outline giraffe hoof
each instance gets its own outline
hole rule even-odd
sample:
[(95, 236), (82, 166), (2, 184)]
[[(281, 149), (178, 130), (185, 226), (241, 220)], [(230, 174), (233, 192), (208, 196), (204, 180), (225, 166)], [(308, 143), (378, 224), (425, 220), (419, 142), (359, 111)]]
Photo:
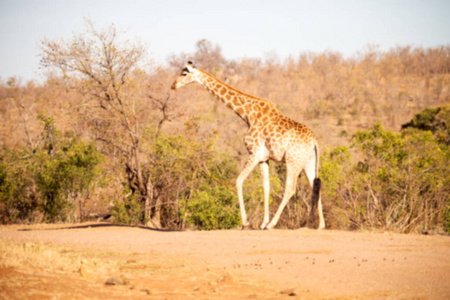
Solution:
[(261, 230), (265, 230), (267, 226), (267, 223), (265, 222), (262, 224), (261, 224), (260, 228)]
[(263, 229), (266, 230), (272, 230), (274, 226), (275, 225), (268, 224), (270, 225), (268, 225)]
[(250, 229), (250, 225), (248, 222), (247, 224), (243, 224), (242, 226), (242, 230), (246, 230)]

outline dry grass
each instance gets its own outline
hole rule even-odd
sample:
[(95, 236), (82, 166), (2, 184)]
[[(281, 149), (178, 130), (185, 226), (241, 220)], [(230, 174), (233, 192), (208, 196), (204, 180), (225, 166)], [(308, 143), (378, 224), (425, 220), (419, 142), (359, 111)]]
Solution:
[[(89, 278), (93, 276), (108, 273), (113, 274), (119, 271), (123, 262), (119, 259), (110, 259), (117, 256), (117, 254), (88, 250), (81, 250), (73, 248), (52, 245), (39, 242), (14, 242), (1, 240), (0, 243), (0, 267), (5, 268), (12, 268), (27, 272), (58, 273), (79, 273), (83, 277)], [(127, 253), (120, 256), (127, 258)]]
[(49, 274), (52, 273), (77, 273), (86, 278), (102, 276), (106, 274), (132, 273), (133, 274), (143, 271), (151, 273), (163, 269), (172, 269), (165, 265), (163, 258), (156, 259), (153, 255), (151, 261), (144, 255), (140, 253), (126, 253), (108, 252), (90, 249), (77, 249), (72, 247), (60, 246), (38, 242), (20, 242), (0, 240), (0, 268), (13, 268), (25, 272), (36, 272)]
[(78, 271), (83, 263), (87, 263), (86, 259), (82, 257), (82, 254), (66, 248), (49, 245), (39, 242), (35, 243), (31, 242), (21, 243), (0, 241), (0, 266), (2, 267), (17, 268), (23, 270), (38, 270), (51, 273), (56, 272), (71, 272)]

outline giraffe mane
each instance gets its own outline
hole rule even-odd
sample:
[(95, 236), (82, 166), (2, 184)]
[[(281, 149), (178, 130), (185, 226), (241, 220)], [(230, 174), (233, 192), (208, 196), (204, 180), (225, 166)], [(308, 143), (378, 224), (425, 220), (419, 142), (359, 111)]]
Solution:
[(232, 91), (249, 98), (265, 102), (272, 105), (274, 104), (268, 100), (253, 96), (242, 92), (230, 86), (204, 70), (196, 67), (197, 70), (207, 75), (212, 78)]

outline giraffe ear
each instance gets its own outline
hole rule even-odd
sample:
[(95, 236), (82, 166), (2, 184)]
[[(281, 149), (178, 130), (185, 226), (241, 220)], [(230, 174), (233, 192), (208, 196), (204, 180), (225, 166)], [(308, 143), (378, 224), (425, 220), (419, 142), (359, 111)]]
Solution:
[(190, 72), (192, 69), (193, 68), (195, 68), (194, 63), (192, 61), (188, 61), (187, 66), (186, 66)]

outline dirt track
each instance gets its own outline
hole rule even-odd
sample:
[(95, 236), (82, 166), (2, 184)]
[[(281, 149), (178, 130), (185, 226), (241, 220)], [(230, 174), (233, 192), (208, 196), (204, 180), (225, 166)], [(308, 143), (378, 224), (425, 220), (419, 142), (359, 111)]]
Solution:
[[(56, 226), (0, 227), (0, 241), (14, 241), (22, 243), (45, 243), (55, 247), (64, 247), (62, 254), (72, 252), (85, 256), (97, 257), (96, 265), (90, 267), (93, 275), (83, 277), (78, 273), (56, 273), (43, 270), (25, 271), (20, 268), (0, 268), (0, 298), (22, 299), (79, 298), (96, 298), (195, 299), (293, 298), (306, 299), (450, 299), (450, 238), (445, 236), (402, 235), (389, 233), (295, 230), (252, 231), (168, 232), (132, 227), (118, 226), (103, 223), (86, 225), (69, 229)], [(120, 266), (116, 275), (101, 268), (102, 262), (117, 260)], [(106, 279), (113, 276), (126, 278), (127, 284), (118, 286), (105, 286)]]

